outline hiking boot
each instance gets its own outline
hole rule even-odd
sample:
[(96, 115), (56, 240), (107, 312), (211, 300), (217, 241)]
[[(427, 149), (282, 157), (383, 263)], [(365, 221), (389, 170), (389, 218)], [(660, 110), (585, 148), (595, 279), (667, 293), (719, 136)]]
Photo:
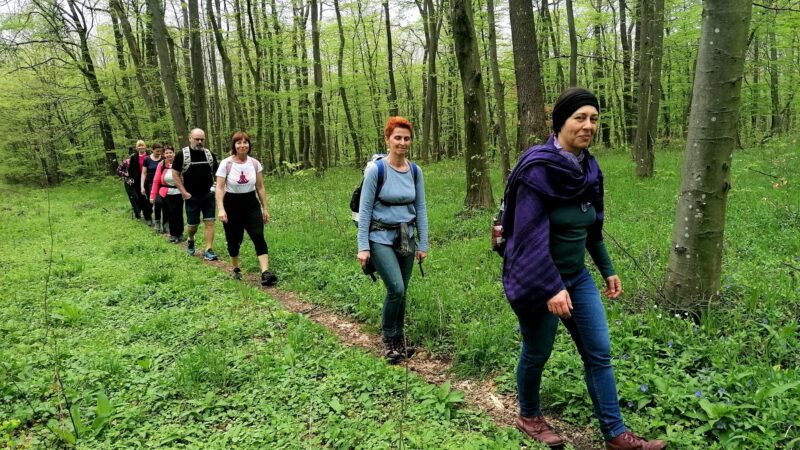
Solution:
[(159, 234), (161, 230), (161, 223), (160, 225), (159, 221), (154, 221), (152, 227), (153, 227), (153, 231), (157, 234)]
[(209, 248), (205, 251), (203, 256), (206, 261), (214, 261), (218, 260), (218, 257), (213, 250)]
[(153, 227), (154, 225), (154, 221), (151, 219), (146, 219), (146, 222), (148, 226)]
[(180, 240), (181, 239), (177, 236), (170, 236), (169, 241), (171, 243), (178, 243)]
[(269, 271), (267, 270), (261, 273), (261, 285), (264, 286), (274, 286), (278, 281), (278, 277)]
[(414, 355), (416, 350), (413, 346), (409, 345), (407, 346), (406, 340), (403, 334), (394, 338), (395, 342), (395, 349), (400, 353), (401, 357), (406, 359), (410, 358)]
[(663, 450), (668, 445), (664, 441), (658, 440), (649, 441), (629, 431), (626, 431), (605, 443), (606, 450)]
[(236, 280), (241, 280), (242, 278), (242, 273), (240, 268), (238, 267), (237, 267), (232, 270), (232, 278)]
[(190, 238), (187, 242), (187, 246), (186, 250), (187, 252), (190, 256), (194, 256), (195, 254), (195, 241), (191, 239)]
[(515, 423), (516, 428), (531, 438), (552, 448), (562, 446), (565, 442), (546, 421), (543, 416), (536, 416), (531, 418), (518, 416)]
[(383, 355), (386, 359), (389, 364), (396, 364), (400, 362), (402, 358), (401, 354), (397, 347), (397, 343), (396, 338), (392, 337), (384, 337), (382, 341), (383, 347)]
[(164, 234), (169, 232), (169, 226), (168, 222), (164, 221), (161, 226), (161, 233)]

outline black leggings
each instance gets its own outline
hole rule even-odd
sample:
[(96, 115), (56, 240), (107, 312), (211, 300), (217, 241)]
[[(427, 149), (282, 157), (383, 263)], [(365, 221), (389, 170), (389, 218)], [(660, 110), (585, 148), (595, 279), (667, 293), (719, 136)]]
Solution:
[(228, 219), (223, 225), (226, 237), (228, 253), (232, 257), (239, 257), (240, 249), (245, 230), (253, 242), (257, 256), (268, 254), (268, 247), (264, 237), (264, 224), (260, 204), (254, 190), (253, 192), (241, 194), (225, 193), (223, 203)]
[[(149, 196), (152, 189), (152, 183), (148, 183), (150, 184), (145, 184), (145, 191), (148, 198), (148, 206), (152, 207), (153, 214), (154, 216), (154, 220), (157, 221), (161, 220), (162, 212), (162, 204), (158, 200), (158, 198), (156, 198), (155, 202), (152, 204), (149, 203)], [(149, 214), (149, 208), (148, 211)]]
[(183, 199), (180, 193), (163, 197), (162, 204), (164, 214), (164, 218), (168, 223), (170, 236), (179, 237), (183, 235), (184, 228), (183, 209)]
[(129, 185), (123, 182), (124, 187), (130, 203), (135, 218), (140, 218), (141, 214), (139, 206), (139, 199), (136, 191), (133, 185)]

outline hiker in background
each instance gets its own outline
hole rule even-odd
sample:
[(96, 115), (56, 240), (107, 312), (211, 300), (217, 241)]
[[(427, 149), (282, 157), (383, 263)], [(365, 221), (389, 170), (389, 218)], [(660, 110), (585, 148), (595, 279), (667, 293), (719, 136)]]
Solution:
[(263, 168), (260, 162), (249, 156), (251, 149), (251, 142), (248, 134), (242, 130), (233, 134), (230, 146), (230, 156), (222, 160), (216, 172), (216, 201), (219, 219), (223, 224), (228, 250), (233, 268), (232, 277), (238, 280), (242, 278), (239, 260), (239, 254), (245, 231), (253, 242), (261, 273), (261, 285), (266, 286), (274, 286), (279, 279), (269, 270), (268, 248), (264, 235), (264, 226), (269, 220), (268, 206), (263, 177)]
[(135, 157), (136, 152), (133, 147), (129, 147), (128, 152), (128, 157), (124, 159), (122, 163), (118, 165), (116, 172), (118, 176), (120, 176), (123, 181), (123, 185), (131, 206), (132, 212), (132, 217), (136, 219), (140, 219), (140, 209), (138, 203), (138, 195), (136, 191), (136, 180), (130, 176), (130, 172), (129, 171), (131, 158)]
[(137, 218), (141, 216), (148, 225), (152, 225), (152, 208), (146, 197), (141, 191), (141, 182), (142, 168), (145, 161), (148, 157), (147, 148), (145, 142), (140, 139), (135, 143), (136, 153), (131, 155), (128, 170), (128, 176), (135, 181), (134, 189), (136, 196), (136, 201), (138, 210), (136, 216)]
[(205, 133), (202, 129), (196, 128), (189, 133), (189, 146), (182, 149), (175, 157), (172, 169), (176, 186), (179, 190), (185, 203), (188, 239), (187, 244), (187, 252), (190, 256), (195, 254), (195, 237), (200, 221), (201, 213), (204, 221), (204, 237), (205, 251), (203, 255), (204, 259), (210, 261), (219, 259), (213, 250), (214, 234), (215, 207), (214, 190), (216, 181), (214, 175), (218, 166), (216, 158), (204, 145), (205, 139)]
[[(163, 160), (162, 154), (163, 150), (163, 146), (159, 143), (153, 143), (151, 149), (151, 153), (149, 157), (145, 158), (142, 165), (141, 183), (141, 194), (146, 197), (149, 197), (158, 166)], [(148, 202), (147, 207), (153, 209), (154, 220), (151, 225), (156, 233), (163, 232), (161, 220), (161, 202), (156, 202), (152, 203)]]
[[(404, 335), (404, 320), (408, 286), (415, 258), (421, 263), (428, 254), (428, 225), (423, 176), (421, 170), (406, 158), (413, 140), (413, 128), (410, 122), (402, 117), (390, 117), (385, 126), (384, 135), (388, 154), (365, 170), (359, 206), (358, 239), (358, 259), (363, 269), (370, 263), (374, 265), (387, 290), (382, 311), (382, 331), (384, 355), (390, 363), (396, 363), (410, 354)], [(379, 180), (379, 171), (384, 179)], [(379, 181), (381, 188), (378, 193)]]
[(152, 204), (161, 203), (163, 212), (162, 219), (168, 230), (170, 235), (169, 241), (173, 243), (177, 243), (181, 240), (184, 228), (183, 213), (183, 199), (180, 192), (175, 185), (172, 168), (175, 153), (172, 144), (165, 144), (163, 149), (164, 153), (164, 157), (162, 163), (158, 165), (155, 175), (150, 194), (150, 200)]
[(517, 428), (534, 439), (552, 447), (561, 446), (564, 441), (547, 423), (541, 413), (540, 390), (543, 369), (552, 351), (559, 320), (564, 324), (576, 345), (583, 361), (587, 386), (607, 449), (616, 450), (627, 449), (660, 450), (667, 445), (660, 440), (648, 441), (629, 431), (623, 423), (612, 364), (608, 326), (600, 295), (590, 273), (584, 265), (584, 256), (587, 249), (605, 282), (604, 296), (615, 300), (622, 292), (622, 287), (603, 241), (604, 200), (603, 175), (594, 156), (587, 150), (598, 128), (599, 102), (593, 94), (581, 88), (570, 88), (562, 93), (554, 105), (552, 127), (554, 132), (545, 143), (527, 150), (520, 158), (509, 178), (504, 201), (505, 207), (502, 221), (506, 243), (503, 265), (503, 282), (506, 295), (519, 321), (522, 338), (521, 353), (517, 369), (517, 383), (520, 411), (516, 423)]

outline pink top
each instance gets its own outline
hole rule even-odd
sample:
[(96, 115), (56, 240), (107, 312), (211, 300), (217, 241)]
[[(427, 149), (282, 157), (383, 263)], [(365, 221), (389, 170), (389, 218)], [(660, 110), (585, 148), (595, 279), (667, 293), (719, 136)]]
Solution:
[(170, 170), (172, 165), (163, 160), (157, 167), (150, 195), (150, 200), (155, 200), (157, 194), (162, 197), (166, 197), (170, 188), (175, 189), (174, 184), (170, 184), (167, 178), (171, 178)]

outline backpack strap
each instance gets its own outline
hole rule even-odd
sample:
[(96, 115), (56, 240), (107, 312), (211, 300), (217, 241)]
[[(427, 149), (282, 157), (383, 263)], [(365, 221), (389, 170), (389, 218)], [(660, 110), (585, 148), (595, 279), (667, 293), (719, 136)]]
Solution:
[(377, 184), (375, 194), (375, 201), (379, 201), (379, 195), (385, 181), (386, 175), (386, 171), (383, 159), (379, 159), (375, 161), (377, 166), (378, 174)]
[(190, 152), (188, 147), (184, 147), (183, 149), (182, 147), (183, 163), (181, 173), (182, 174), (184, 174), (192, 164), (191, 159)]

